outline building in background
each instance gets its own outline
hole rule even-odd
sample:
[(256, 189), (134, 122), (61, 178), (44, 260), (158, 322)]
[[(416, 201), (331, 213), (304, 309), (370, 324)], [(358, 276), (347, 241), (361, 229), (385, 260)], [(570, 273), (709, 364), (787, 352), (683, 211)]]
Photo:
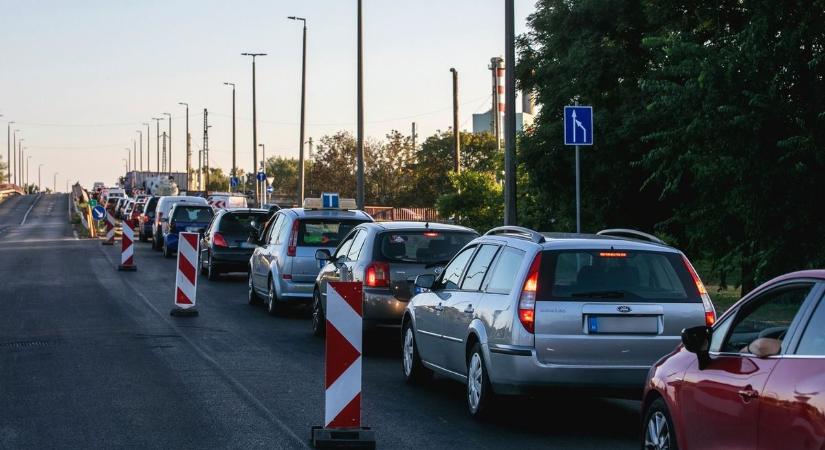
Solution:
[[(521, 93), (521, 97), (522, 111), (516, 113), (516, 132), (522, 132), (526, 127), (530, 127), (534, 122), (536, 111), (533, 95)], [(472, 129), (473, 133), (488, 133), (495, 134), (495, 118), (492, 114), (492, 109), (484, 113), (476, 114), (471, 115), (473, 124)]]

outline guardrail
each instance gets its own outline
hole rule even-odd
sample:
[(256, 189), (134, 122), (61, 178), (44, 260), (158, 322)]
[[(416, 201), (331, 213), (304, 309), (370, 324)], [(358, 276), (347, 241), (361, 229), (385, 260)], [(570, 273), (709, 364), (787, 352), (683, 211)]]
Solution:
[(0, 199), (4, 198), (8, 196), (17, 194), (18, 195), (24, 195), (25, 193), (24, 189), (19, 186), (11, 184), (0, 184)]
[(439, 216), (437, 210), (433, 208), (404, 208), (373, 206), (366, 206), (364, 211), (369, 214), (377, 221), (402, 221), (435, 222), (439, 221)]

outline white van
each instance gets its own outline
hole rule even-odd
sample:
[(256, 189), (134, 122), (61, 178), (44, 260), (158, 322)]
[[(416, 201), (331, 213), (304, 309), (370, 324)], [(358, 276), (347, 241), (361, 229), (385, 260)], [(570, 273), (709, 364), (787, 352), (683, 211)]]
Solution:
[(211, 193), (207, 198), (208, 203), (216, 212), (221, 209), (248, 208), (247, 198), (243, 194), (223, 192)]
[(160, 250), (163, 243), (163, 228), (168, 222), (168, 217), (171, 210), (174, 205), (179, 203), (183, 203), (195, 205), (208, 205), (207, 201), (204, 197), (190, 196), (162, 196), (158, 201), (155, 211), (155, 215), (152, 236), (152, 248), (156, 250)]

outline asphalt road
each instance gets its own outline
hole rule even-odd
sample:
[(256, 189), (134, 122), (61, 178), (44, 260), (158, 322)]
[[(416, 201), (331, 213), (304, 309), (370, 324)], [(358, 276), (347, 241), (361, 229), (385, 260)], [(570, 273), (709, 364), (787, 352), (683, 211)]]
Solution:
[[(310, 428), (323, 420), (323, 341), (311, 335), (308, 315), (299, 311), (279, 318), (269, 317), (263, 308), (247, 305), (245, 273), (212, 282), (201, 276), (198, 288), (198, 318), (171, 318), (175, 263), (143, 243), (136, 243), (137, 272), (118, 272), (119, 246), (105, 247), (93, 240), (76, 240), (67, 221), (67, 195), (12, 197), (0, 205), (0, 448), (308, 448)], [(463, 385), (439, 377), (426, 387), (409, 387), (402, 381), (397, 333), (388, 332), (366, 335), (363, 389), (363, 424), (376, 430), (379, 448), (475, 448), (570, 448), (617, 449), (638, 447), (638, 402), (561, 395), (534, 399), (512, 398), (500, 403), (500, 412), (483, 424), (475, 422), (466, 415)], [(20, 222), (33, 204), (24, 225)]]

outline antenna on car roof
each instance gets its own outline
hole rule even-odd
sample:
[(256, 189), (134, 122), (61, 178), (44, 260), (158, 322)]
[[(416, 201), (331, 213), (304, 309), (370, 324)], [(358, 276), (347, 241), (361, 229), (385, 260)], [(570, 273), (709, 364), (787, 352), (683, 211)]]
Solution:
[(425, 229), (428, 229), (429, 227), (429, 222), (427, 222), (429, 221), (425, 222)]

